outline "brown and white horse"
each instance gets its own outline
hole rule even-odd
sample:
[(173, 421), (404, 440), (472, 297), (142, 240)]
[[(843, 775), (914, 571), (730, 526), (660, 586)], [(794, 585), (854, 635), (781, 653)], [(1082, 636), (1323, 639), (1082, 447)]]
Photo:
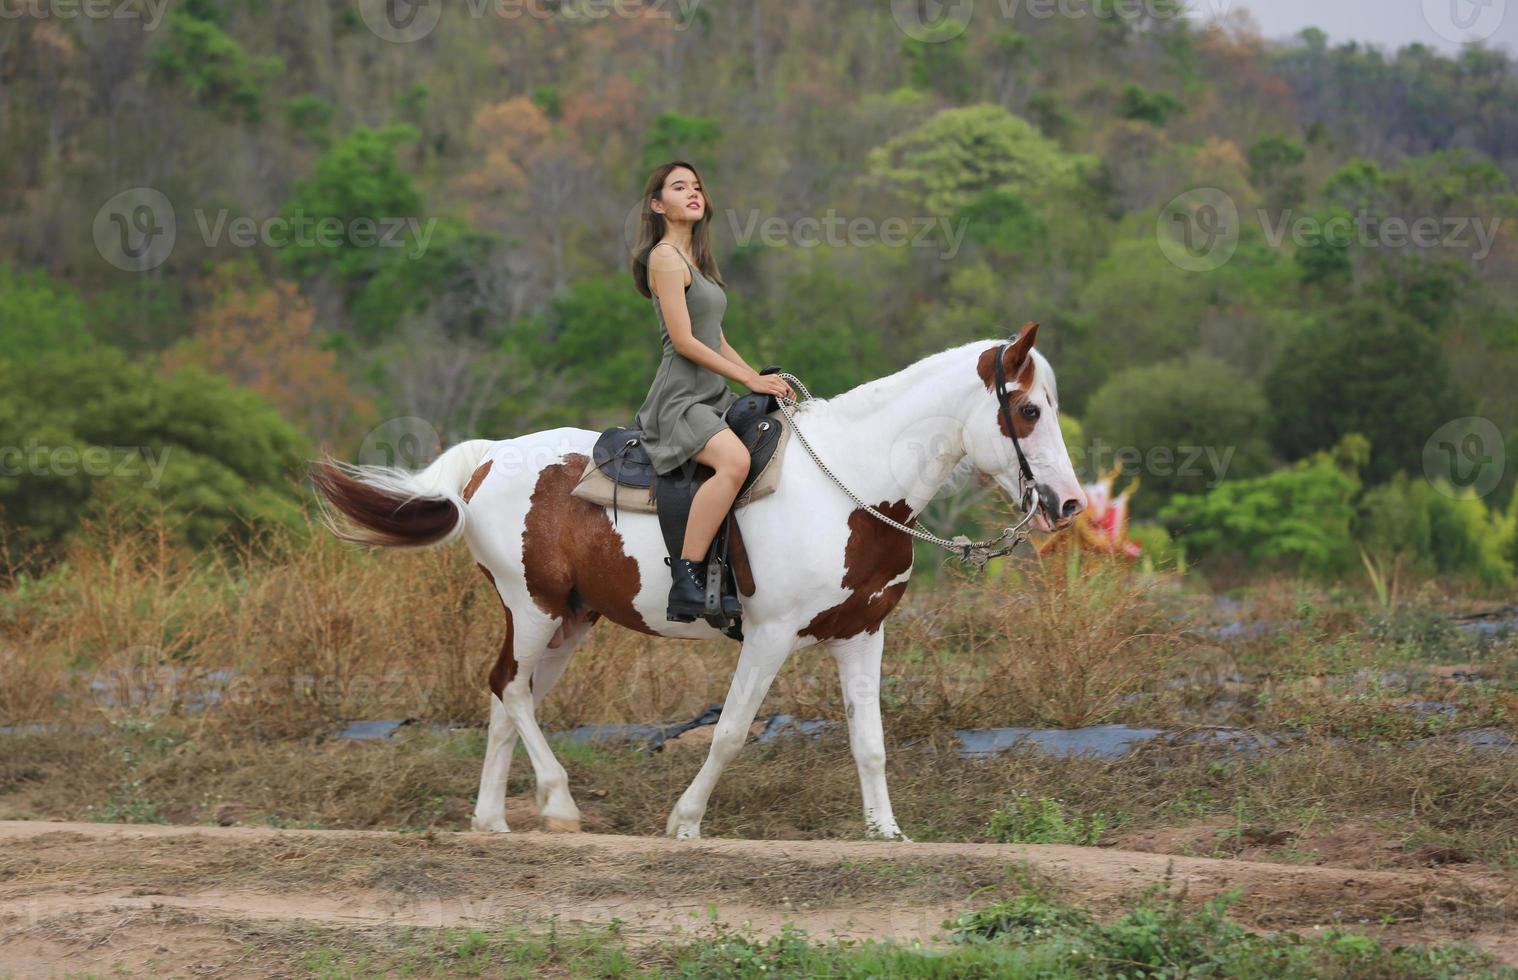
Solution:
[[(600, 617), (649, 635), (705, 639), (721, 635), (703, 620), (682, 624), (664, 618), (670, 576), (657, 516), (623, 511), (615, 526), (604, 508), (569, 495), (581, 476), (598, 432), (562, 427), (502, 441), (472, 440), (453, 447), (421, 472), (318, 462), (312, 474), (334, 531), (351, 541), (384, 546), (435, 546), (461, 535), (504, 605), (507, 637), (489, 678), (492, 712), (473, 827), (505, 832), (505, 789), (515, 743), (522, 738), (535, 773), (539, 812), (549, 830), (578, 830), (580, 815), (562, 768), (539, 727), (534, 712), (559, 679), (571, 654)], [(735, 512), (748, 573), (739, 575), (745, 636), (734, 676), (704, 764), (667, 819), (670, 836), (696, 837), (718, 775), (739, 750), (775, 675), (794, 650), (822, 642), (835, 656), (869, 832), (902, 838), (888, 799), (879, 697), (884, 620), (905, 592), (913, 560), (912, 538), (857, 507), (797, 445), (788, 453), (776, 491)], [(1034, 524), (1044, 530), (1066, 526), (1086, 502), (1058, 427), (1055, 381), (1047, 361), (1033, 348), (1037, 325), (1028, 324), (1012, 344), (985, 339), (946, 350), (830, 399), (811, 399), (795, 409), (796, 423), (826, 465), (856, 494), (896, 520), (910, 524), (964, 459), (1021, 501), (1023, 472), (995, 393), (995, 353), (1000, 348), (1017, 439), (1032, 471), (1040, 505)]]

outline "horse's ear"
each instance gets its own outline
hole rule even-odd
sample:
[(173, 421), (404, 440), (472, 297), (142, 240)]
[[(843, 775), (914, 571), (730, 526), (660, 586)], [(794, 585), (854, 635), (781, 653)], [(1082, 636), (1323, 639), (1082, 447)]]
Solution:
[(1029, 322), (1024, 324), (1005, 356), (1006, 360), (1004, 368), (1008, 376), (1015, 376), (1024, 365), (1034, 345), (1039, 323)]

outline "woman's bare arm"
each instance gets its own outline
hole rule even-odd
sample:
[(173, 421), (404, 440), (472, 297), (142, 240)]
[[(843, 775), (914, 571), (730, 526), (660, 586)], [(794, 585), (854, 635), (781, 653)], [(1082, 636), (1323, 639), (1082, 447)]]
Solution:
[(731, 360), (694, 337), (684, 291), (685, 261), (673, 253), (674, 246), (653, 248), (649, 256), (649, 277), (675, 351), (690, 360), (718, 374), (751, 388), (758, 376), (756, 371), (739, 361)]
[(728, 359), (757, 374), (757, 369), (755, 369), (744, 360), (737, 350), (730, 345), (725, 336), (725, 332), (721, 332), (720, 336), (721, 342), (721, 354)]
[(724, 331), (721, 335), (722, 355), (756, 373), (757, 379), (755, 383), (750, 385), (751, 390), (758, 391), (768, 391), (773, 394), (782, 395), (794, 401), (795, 397), (794, 391), (789, 384), (778, 377), (759, 375), (727, 341)]

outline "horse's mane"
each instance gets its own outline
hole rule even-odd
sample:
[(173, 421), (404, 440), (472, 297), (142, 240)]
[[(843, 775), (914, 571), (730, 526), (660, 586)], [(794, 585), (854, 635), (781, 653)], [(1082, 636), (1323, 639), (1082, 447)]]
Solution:
[[(964, 359), (972, 350), (977, 353), (989, 346), (1005, 342), (1005, 338), (983, 338), (952, 347), (926, 356), (892, 373), (863, 383), (830, 398), (814, 398), (801, 404), (796, 412), (829, 412), (841, 410), (869, 413), (888, 392), (899, 390), (901, 385), (925, 380), (937, 374), (947, 362)], [(1035, 349), (1035, 376), (1048, 386), (1051, 398), (1057, 402), (1053, 373), (1044, 357)]]

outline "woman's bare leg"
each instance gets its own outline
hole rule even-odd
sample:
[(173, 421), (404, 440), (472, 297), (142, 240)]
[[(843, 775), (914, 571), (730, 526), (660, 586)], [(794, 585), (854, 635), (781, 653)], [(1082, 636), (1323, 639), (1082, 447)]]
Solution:
[(728, 512), (749, 469), (750, 457), (746, 447), (731, 428), (724, 428), (713, 436), (694, 457), (697, 461), (713, 468), (715, 472), (697, 491), (692, 501), (681, 556), (691, 561), (703, 561), (721, 523)]

